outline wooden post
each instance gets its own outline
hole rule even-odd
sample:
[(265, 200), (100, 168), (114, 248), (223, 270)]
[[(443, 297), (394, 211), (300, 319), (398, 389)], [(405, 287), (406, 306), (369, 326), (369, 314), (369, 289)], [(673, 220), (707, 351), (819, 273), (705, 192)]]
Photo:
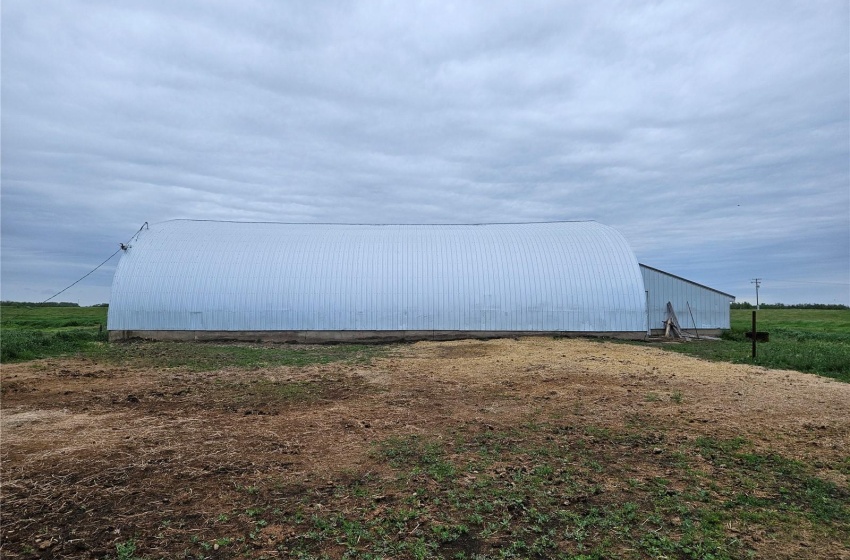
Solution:
[(757, 311), (753, 310), (752, 315), (752, 358), (755, 359), (757, 354), (756, 347), (756, 331), (757, 333), (756, 326), (757, 328), (756, 321), (756, 315)]

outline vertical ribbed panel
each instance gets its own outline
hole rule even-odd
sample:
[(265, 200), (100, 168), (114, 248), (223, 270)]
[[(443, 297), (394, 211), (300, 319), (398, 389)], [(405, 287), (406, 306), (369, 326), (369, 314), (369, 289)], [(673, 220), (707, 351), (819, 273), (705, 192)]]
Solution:
[(573, 331), (643, 331), (646, 327), (645, 299), (640, 268), (624, 238), (613, 229), (594, 222), (463, 225), (366, 225), (247, 223), (176, 220), (152, 225), (141, 233), (121, 258), (113, 282), (108, 324), (109, 330), (205, 330), (228, 331), (306, 330)]
[(730, 329), (730, 303), (736, 299), (732, 295), (723, 293), (676, 276), (644, 265), (640, 265), (645, 287), (649, 294), (649, 313), (651, 329), (664, 329), (663, 322), (667, 317), (666, 302), (671, 302), (680, 324), (684, 329), (693, 329), (695, 323), (697, 329)]

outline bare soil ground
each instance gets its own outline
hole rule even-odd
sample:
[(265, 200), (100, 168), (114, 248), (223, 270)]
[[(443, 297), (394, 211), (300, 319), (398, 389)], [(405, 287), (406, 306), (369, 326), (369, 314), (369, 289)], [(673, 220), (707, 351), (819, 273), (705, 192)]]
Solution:
[[(2, 366), (2, 558), (100, 558), (121, 556), (121, 545), (132, 540), (138, 557), (283, 557), (302, 529), (296, 515), (370, 509), (360, 517), (377, 516), (399, 496), (369, 496), (362, 502), (355, 490), (365, 480), (391, 480), (394, 470), (376, 450), (376, 443), (416, 435), (445, 444), (451, 459), (462, 462), (464, 450), (450, 451), (459, 434), (508, 433), (514, 426), (544, 423), (559, 428), (544, 439), (564, 437), (563, 443), (596, 442), (585, 428), (592, 425), (608, 460), (595, 476), (609, 503), (629, 499), (627, 480), (647, 481), (666, 476), (675, 493), (678, 478), (670, 466), (675, 451), (700, 437), (721, 440), (744, 438), (757, 450), (806, 463), (817, 476), (847, 491), (850, 448), (850, 384), (801, 373), (702, 361), (653, 348), (571, 339), (532, 338), (516, 340), (429, 342), (393, 347), (389, 354), (363, 366), (343, 363), (253, 370), (232, 369), (199, 373), (178, 368), (150, 370), (129, 363), (118, 366), (82, 359), (52, 359)], [(743, 542), (742, 552), (765, 557), (849, 558), (846, 535), (822, 534), (804, 524), (791, 536), (731, 526), (724, 528)], [(496, 537), (434, 551), (434, 555), (493, 553), (501, 544)], [(605, 429), (616, 433), (639, 430), (651, 439), (633, 448), (604, 438)], [(329, 544), (318, 551), (334, 559), (353, 549)], [(706, 460), (698, 468), (722, 480), (722, 468)], [(262, 508), (266, 521), (256, 524), (251, 512)], [(494, 473), (511, 467), (496, 460)]]

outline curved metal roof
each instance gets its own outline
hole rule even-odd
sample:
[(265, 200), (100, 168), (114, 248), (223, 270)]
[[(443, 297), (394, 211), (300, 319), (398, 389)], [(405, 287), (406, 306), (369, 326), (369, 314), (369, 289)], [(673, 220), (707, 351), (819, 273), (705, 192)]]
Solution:
[(311, 330), (570, 331), (578, 332), (643, 331), (646, 325), (644, 284), (636, 257), (618, 231), (595, 222), (569, 222), (463, 225), (367, 225), (255, 223), (174, 220), (151, 225), (137, 235), (121, 258), (114, 276), (108, 319), (108, 330), (205, 330), (228, 331)]

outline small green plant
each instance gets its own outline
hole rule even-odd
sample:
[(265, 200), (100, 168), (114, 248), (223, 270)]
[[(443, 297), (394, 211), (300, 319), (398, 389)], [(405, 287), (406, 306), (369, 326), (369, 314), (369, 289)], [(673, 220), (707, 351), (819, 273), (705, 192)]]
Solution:
[(135, 539), (131, 539), (120, 543), (116, 543), (116, 548), (117, 560), (137, 560), (136, 553), (137, 545)]
[(469, 531), (468, 527), (462, 524), (454, 525), (446, 525), (439, 524), (431, 526), (431, 528), (440, 542), (451, 542), (456, 540), (461, 536), (467, 534)]
[(256, 508), (249, 508), (245, 510), (245, 513), (248, 517), (253, 518), (257, 516), (263, 512), (265, 510), (262, 508), (258, 508), (254, 507)]

